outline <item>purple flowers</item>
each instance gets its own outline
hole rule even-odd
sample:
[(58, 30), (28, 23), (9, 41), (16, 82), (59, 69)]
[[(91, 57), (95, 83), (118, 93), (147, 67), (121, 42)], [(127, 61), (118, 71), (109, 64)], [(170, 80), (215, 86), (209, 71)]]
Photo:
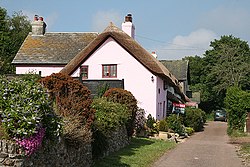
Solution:
[(35, 152), (41, 145), (44, 137), (45, 135), (45, 128), (40, 128), (37, 133), (32, 136), (28, 138), (18, 139), (15, 138), (17, 144), (22, 147), (24, 148), (25, 152), (26, 155), (29, 156)]

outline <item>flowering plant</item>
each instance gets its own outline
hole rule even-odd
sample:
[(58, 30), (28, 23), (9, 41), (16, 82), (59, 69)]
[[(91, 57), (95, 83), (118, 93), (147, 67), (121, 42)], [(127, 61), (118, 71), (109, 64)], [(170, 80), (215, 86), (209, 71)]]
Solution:
[[(2, 125), (7, 133), (11, 138), (15, 138), (18, 143), (26, 147), (27, 143), (32, 144), (42, 141), (43, 136), (40, 131), (44, 131), (47, 137), (58, 136), (61, 131), (61, 120), (54, 113), (50, 104), (48, 96), (45, 92), (40, 84), (34, 80), (26, 76), (25, 78), (21, 79), (14, 79), (10, 81), (4, 78), (0, 78), (0, 116), (2, 121)], [(34, 152), (30, 150), (26, 153)], [(39, 145), (38, 143), (34, 145)]]
[(41, 145), (42, 142), (45, 135), (45, 128), (41, 128), (37, 131), (39, 132), (35, 134), (34, 135), (29, 137), (30, 138), (17, 139), (19, 138), (13, 138), (16, 140), (17, 144), (24, 148), (25, 152), (25, 154), (29, 156), (35, 152)]

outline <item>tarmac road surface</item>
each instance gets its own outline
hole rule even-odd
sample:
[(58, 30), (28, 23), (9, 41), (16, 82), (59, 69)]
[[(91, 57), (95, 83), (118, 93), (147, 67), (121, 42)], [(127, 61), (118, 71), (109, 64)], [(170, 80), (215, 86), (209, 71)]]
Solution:
[(237, 155), (235, 147), (231, 144), (229, 144), (229, 138), (226, 133), (227, 123), (223, 122), (208, 122), (203, 132), (199, 132), (192, 136), (183, 143), (179, 144), (176, 148), (165, 154), (157, 161), (153, 165), (153, 167), (243, 167), (241, 160)]

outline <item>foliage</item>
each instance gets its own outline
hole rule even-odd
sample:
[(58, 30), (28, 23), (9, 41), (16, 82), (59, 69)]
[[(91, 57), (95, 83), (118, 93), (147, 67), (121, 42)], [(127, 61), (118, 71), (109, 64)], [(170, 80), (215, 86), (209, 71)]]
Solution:
[(203, 113), (205, 112), (200, 109), (196, 108), (186, 108), (186, 112), (184, 118), (184, 125), (187, 127), (192, 127), (197, 133), (197, 131), (201, 131), (203, 129), (204, 121), (205, 117), (206, 119), (206, 114)]
[(37, 133), (33, 135), (28, 138), (16, 139), (17, 144), (24, 148), (25, 152), (25, 154), (29, 156), (35, 152), (41, 145), (44, 137), (45, 135), (45, 128), (40, 128)]
[(159, 130), (158, 125), (154, 117), (153, 118), (151, 114), (149, 114), (146, 121), (146, 125), (148, 129), (146, 130), (151, 134), (159, 133), (158, 132)]
[(155, 121), (154, 116), (153, 118), (151, 114), (149, 114), (147, 118), (146, 124), (148, 128), (153, 128), (155, 123), (156, 123), (156, 119)]
[(250, 107), (249, 100), (250, 102), (250, 93), (248, 93), (244, 91), (237, 87), (229, 87), (227, 91), (225, 101), (226, 109), (228, 116), (228, 133), (230, 134), (234, 132), (232, 131), (239, 130), (237, 131), (243, 132), (246, 120), (247, 111)]
[(19, 49), (25, 38), (31, 30), (31, 26), (30, 22), (27, 17), (22, 14), (22, 12), (15, 12), (10, 18), (7, 14), (7, 11), (3, 8), (0, 7), (0, 38), (0, 74), (3, 74), (14, 73), (14, 68), (12, 64), (11, 66), (11, 63), (14, 57)]
[(226, 91), (228, 87), (235, 86), (240, 88), (243, 90), (249, 90), (250, 84), (250, 70), (249, 66), (250, 62), (250, 51), (249, 46), (246, 41), (244, 41), (231, 35), (227, 36), (222, 36), (221, 39), (212, 41), (210, 44), (211, 49), (207, 50), (202, 58), (197, 56), (193, 57), (186, 57), (189, 61), (190, 71), (191, 85), (190, 87), (192, 91), (201, 91), (201, 102), (199, 106), (205, 111), (209, 113), (215, 109), (224, 108), (224, 99), (226, 95)]
[(90, 143), (92, 140), (91, 126), (94, 120), (94, 116), (95, 110), (91, 108), (92, 99), (90, 97), (90, 91), (77, 80), (75, 80), (71, 77), (67, 75), (61, 73), (57, 73), (49, 76), (39, 81), (47, 88), (50, 95), (50, 99), (54, 102), (55, 107), (57, 110), (57, 114), (63, 117), (64, 124), (63, 129), (63, 134), (66, 141), (69, 146), (77, 147), (86, 143)]
[(191, 127), (185, 127), (185, 133), (186, 133), (190, 136), (196, 131)]
[(162, 131), (167, 132), (168, 130), (168, 125), (166, 120), (160, 120), (159, 123), (159, 131)]
[(4, 78), (0, 78), (0, 106), (2, 125), (5, 134), (6, 134), (11, 138), (16, 140), (17, 144), (24, 148), (26, 155), (30, 155), (38, 149), (42, 142), (44, 137), (51, 138), (57, 137), (61, 132), (61, 120), (54, 113), (52, 109), (48, 98), (48, 94), (46, 94), (41, 85), (37, 82), (37, 78), (31, 75), (26, 75), (24, 78), (18, 79), (8, 80)]
[(179, 116), (175, 114), (172, 114), (166, 118), (167, 123), (170, 129), (174, 131), (176, 133), (180, 134), (180, 135), (184, 133), (185, 132), (184, 128), (182, 124), (182, 118)]
[(92, 134), (91, 129), (87, 126), (89, 125), (84, 124), (81, 122), (81, 118), (78, 118), (78, 116), (73, 116), (75, 117), (70, 117), (64, 118), (63, 135), (64, 138), (67, 144), (68, 145), (72, 147), (78, 148), (80, 145), (84, 145), (90, 143), (92, 140)]
[(250, 143), (243, 143), (240, 148), (240, 153), (246, 156), (245, 157), (245, 158), (248, 162), (249, 164), (250, 160)]
[(110, 101), (118, 103), (123, 104), (127, 107), (129, 116), (129, 118), (126, 125), (129, 137), (130, 136), (132, 136), (134, 132), (135, 123), (136, 113), (138, 109), (137, 105), (137, 101), (131, 92), (128, 91), (120, 88), (112, 88), (105, 92), (105, 93), (103, 96), (105, 97)]
[(2, 78), (0, 81), (0, 105), (2, 124), (5, 130), (10, 137), (15, 138), (29, 137), (37, 133), (37, 130), (42, 127), (46, 128), (46, 135), (51, 137), (59, 135), (61, 127), (59, 118), (54, 115), (47, 95), (39, 83), (38, 83), (29, 79), (14, 79), (10, 81), (6, 79)]
[(145, 116), (145, 110), (140, 108), (140, 110), (139, 108), (136, 114), (135, 123), (135, 127), (136, 133), (138, 133), (145, 128), (145, 125), (147, 120)]
[(129, 145), (122, 149), (110, 155), (103, 158), (103, 159), (99, 160), (94, 163), (93, 167), (129, 167), (127, 166), (134, 167), (149, 167), (167, 151), (174, 148), (176, 146), (175, 142), (171, 142), (162, 140), (157, 140), (145, 138), (132, 138), (131, 141), (130, 145)]
[(104, 93), (109, 89), (109, 85), (106, 83), (103, 84), (98, 86), (97, 89), (97, 94), (98, 92), (97, 97), (100, 98), (104, 95)]
[(48, 89), (50, 96), (51, 99), (55, 101), (57, 109), (58, 115), (65, 117), (73, 117), (81, 119), (81, 122), (84, 126), (85, 124), (90, 127), (94, 119), (94, 112), (95, 112), (91, 107), (92, 100), (90, 97), (90, 91), (77, 80), (75, 80), (71, 77), (67, 75), (60, 73), (53, 74), (41, 80), (41, 83)]
[(234, 138), (247, 137), (248, 136), (246, 132), (245, 134), (245, 132), (233, 129), (229, 129), (228, 127), (227, 132), (229, 136), (230, 134), (230, 137)]
[[(189, 61), (190, 73), (190, 81), (192, 86), (202, 83), (204, 83), (206, 74), (204, 68), (204, 63), (206, 63), (202, 61), (204, 61), (202, 57), (196, 56), (193, 57), (191, 56), (187, 57), (186, 57), (182, 60), (187, 60)], [(194, 91), (198, 91), (201, 89), (191, 89)]]
[(119, 103), (116, 103), (109, 101), (108, 102), (106, 98), (99, 98), (93, 100), (92, 107), (96, 110), (94, 123), (92, 127), (93, 135), (93, 139), (94, 139), (92, 143), (93, 153), (93, 158), (97, 158), (103, 155), (103, 153), (107, 150), (108, 142), (107, 144), (107, 139), (114, 129), (115, 130), (120, 127), (125, 125), (127, 122), (129, 117), (126, 106)]
[(99, 98), (93, 100), (92, 107), (96, 110), (95, 117), (94, 126), (98, 128), (98, 130), (104, 131), (109, 131), (113, 130), (122, 125), (126, 125), (125, 124), (127, 121), (129, 116), (127, 110), (126, 106), (119, 103), (116, 103), (108, 101), (107, 100), (106, 98)]
[(213, 113), (206, 114), (206, 120), (209, 121), (213, 121), (214, 119), (214, 113), (212, 112)]

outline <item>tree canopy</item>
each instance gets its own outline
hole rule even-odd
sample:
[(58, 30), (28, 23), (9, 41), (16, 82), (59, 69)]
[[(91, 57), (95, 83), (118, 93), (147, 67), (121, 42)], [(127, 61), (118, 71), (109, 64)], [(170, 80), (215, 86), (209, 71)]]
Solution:
[(226, 89), (232, 86), (238, 87), (243, 90), (250, 90), (250, 51), (249, 46), (247, 42), (233, 36), (229, 35), (230, 36), (223, 36), (218, 40), (216, 39), (209, 44), (211, 48), (205, 52), (204, 57), (186, 57), (185, 59), (189, 60), (190, 64), (191, 90), (194, 91), (201, 91), (201, 105), (200, 105), (203, 110), (210, 111), (215, 110), (213, 109), (224, 107), (224, 99), (226, 95)]
[(14, 12), (14, 13), (11, 17), (7, 15), (7, 13), (6, 9), (0, 7), (0, 74), (3, 74), (14, 73), (14, 68), (11, 64), (11, 62), (15, 56), (21, 45), (28, 34), (31, 30), (31, 26), (30, 22), (27, 17), (27, 16), (23, 15), (21, 11), (19, 12)]

